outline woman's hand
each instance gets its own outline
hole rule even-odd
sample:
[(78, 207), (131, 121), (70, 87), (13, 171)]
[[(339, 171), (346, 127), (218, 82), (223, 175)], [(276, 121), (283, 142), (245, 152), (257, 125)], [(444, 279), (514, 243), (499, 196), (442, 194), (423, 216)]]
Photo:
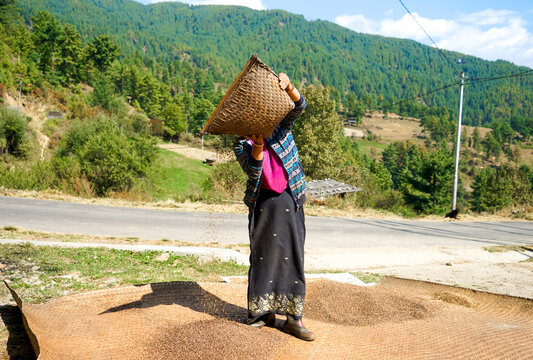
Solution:
[(300, 94), (298, 91), (290, 81), (289, 77), (284, 73), (280, 73), (278, 76), (279, 80), (279, 84), (282, 90), (285, 90), (293, 101), (296, 102), (300, 99)]
[(252, 140), (254, 144), (256, 144), (259, 146), (263, 146), (263, 135), (252, 135), (250, 136), (243, 136), (248, 140)]
[(290, 89), (295, 87), (291, 84), (289, 77), (284, 73), (280, 73), (278, 76), (279, 80), (279, 84), (282, 90), (286, 90), (287, 91), (292, 90)]
[(264, 159), (263, 158), (263, 148), (264, 144), (263, 135), (253, 135), (249, 136), (243, 136), (247, 139), (253, 141), (252, 152), (251, 150), (251, 155), (254, 159), (259, 161)]

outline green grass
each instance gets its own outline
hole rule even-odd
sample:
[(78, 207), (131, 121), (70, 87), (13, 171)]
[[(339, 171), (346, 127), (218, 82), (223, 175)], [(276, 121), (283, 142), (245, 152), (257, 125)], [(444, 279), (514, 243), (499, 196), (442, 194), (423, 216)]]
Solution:
[(371, 155), (372, 150), (370, 149), (375, 149), (376, 153), (379, 154), (388, 146), (385, 144), (379, 143), (371, 141), (363, 140), (355, 140), (356, 144), (357, 143), (360, 150), (362, 152), (366, 155)]
[(374, 273), (360, 272), (351, 272), (351, 274), (358, 278), (362, 281), (366, 283), (378, 283), (383, 277), (382, 275)]
[(171, 199), (178, 200), (183, 200), (187, 198), (197, 198), (202, 193), (201, 185), (208, 176), (212, 168), (205, 165), (198, 160), (190, 159), (186, 157), (164, 149), (159, 149), (158, 154), (156, 175), (153, 180), (154, 184), (154, 189), (153, 198), (155, 201)]
[[(157, 259), (161, 252), (154, 251), (136, 252), (99, 248), (89, 248), (73, 249), (43, 246), (38, 247), (27, 244), (0, 245), (0, 261), (2, 268), (2, 275), (26, 302), (42, 302), (72, 293), (129, 284), (141, 284), (174, 281), (215, 281), (221, 276), (246, 275), (249, 267), (230, 262), (216, 261), (199, 263), (197, 257), (186, 257), (169, 254), (168, 259)], [(5, 287), (0, 286), (0, 296), (5, 299), (10, 296)]]

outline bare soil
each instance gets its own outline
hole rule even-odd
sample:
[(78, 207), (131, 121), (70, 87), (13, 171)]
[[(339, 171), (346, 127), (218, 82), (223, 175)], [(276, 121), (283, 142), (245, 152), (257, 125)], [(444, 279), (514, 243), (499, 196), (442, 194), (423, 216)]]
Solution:
[(158, 147), (171, 151), (196, 160), (203, 161), (207, 158), (217, 159), (217, 153), (213, 151), (206, 149), (197, 148), (182, 144), (164, 143), (166, 144), (158, 144)]
[(370, 133), (380, 137), (387, 142), (410, 140), (420, 143), (422, 143), (424, 138), (423, 129), (418, 119), (410, 118), (403, 118), (395, 114), (389, 114), (386, 118), (383, 113), (375, 110), (371, 115), (367, 115), (363, 117), (361, 123), (353, 128), (362, 132), (366, 135)]
[[(29, 126), (35, 133), (39, 144), (40, 150), (39, 149), (40, 158), (43, 159), (50, 140), (42, 131), (43, 126), (47, 119), (47, 108), (43, 103), (33, 100), (25, 96), (21, 96), (21, 113), (31, 118), (30, 119)], [(16, 99), (7, 92), (4, 97), (4, 100), (7, 106), (14, 108), (18, 108), (18, 96)]]

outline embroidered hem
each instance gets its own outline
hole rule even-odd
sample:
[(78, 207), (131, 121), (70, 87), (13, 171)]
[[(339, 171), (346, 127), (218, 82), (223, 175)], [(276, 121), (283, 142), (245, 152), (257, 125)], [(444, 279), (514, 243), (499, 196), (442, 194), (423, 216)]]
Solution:
[(255, 296), (248, 300), (248, 308), (250, 316), (259, 316), (266, 313), (289, 314), (297, 317), (301, 317), (303, 313), (304, 297), (299, 295), (268, 293), (261, 296)]

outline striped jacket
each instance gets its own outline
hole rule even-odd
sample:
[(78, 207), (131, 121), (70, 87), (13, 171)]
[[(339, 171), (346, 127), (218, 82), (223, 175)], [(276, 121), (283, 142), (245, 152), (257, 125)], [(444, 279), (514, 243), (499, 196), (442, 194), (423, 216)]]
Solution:
[[(305, 201), (305, 177), (291, 129), (295, 121), (301, 114), (306, 106), (305, 98), (302, 96), (295, 104), (295, 106), (280, 123), (275, 129), (270, 137), (265, 139), (281, 160), (288, 175), (288, 182), (291, 192), (292, 197), (296, 204), (297, 208), (303, 205)], [(234, 151), (238, 161), (248, 177), (244, 199), (244, 203), (252, 210), (259, 194), (262, 177), (262, 161), (255, 160), (251, 155), (252, 144), (243, 137), (238, 137), (234, 144)]]

